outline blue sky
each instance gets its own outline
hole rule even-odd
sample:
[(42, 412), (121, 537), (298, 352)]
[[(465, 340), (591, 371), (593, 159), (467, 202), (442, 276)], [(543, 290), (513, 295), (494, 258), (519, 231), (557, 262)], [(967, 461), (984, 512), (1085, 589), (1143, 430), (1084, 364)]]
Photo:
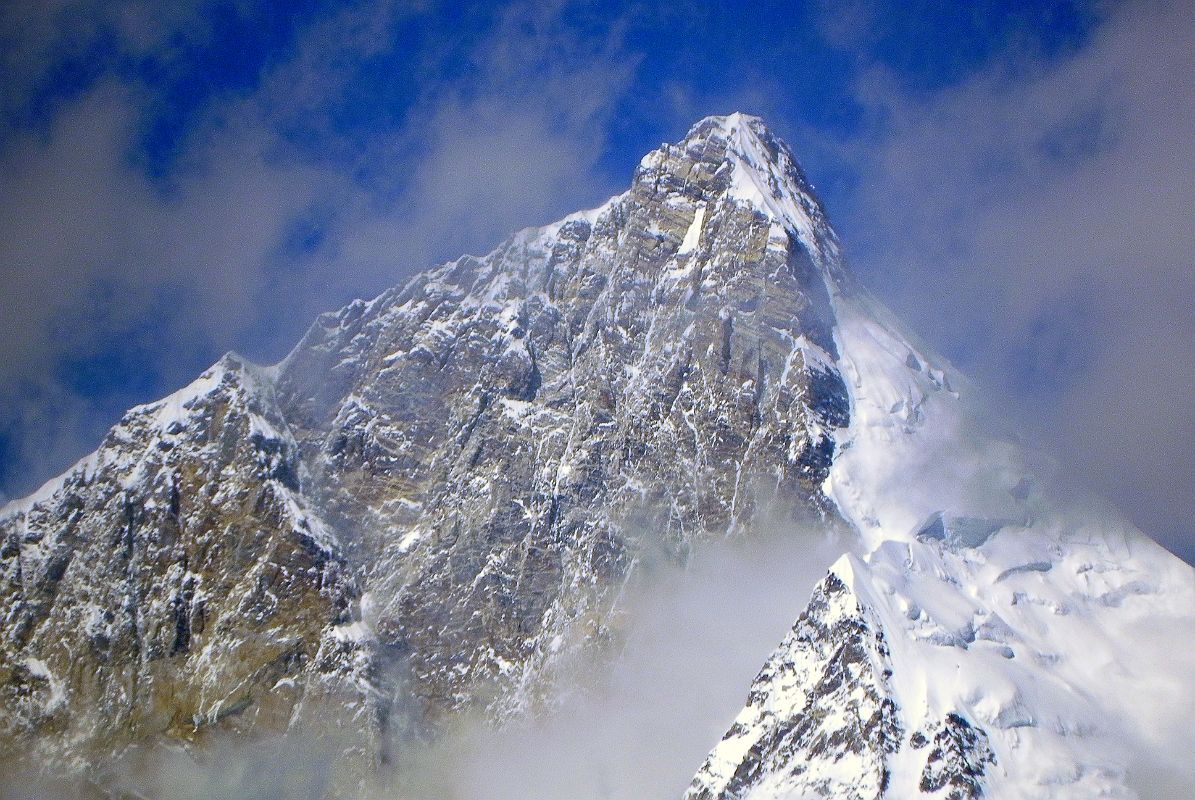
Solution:
[(531, 3), (199, 2), (63, 2), (9, 3), (0, 14), (0, 332), (7, 344), (0, 379), (0, 493), (19, 496), (90, 450), (125, 408), (176, 389), (230, 348), (267, 363), (282, 357), (318, 312), (379, 292), (439, 260), (486, 250), (514, 229), (545, 222), (623, 190), (639, 157), (707, 114), (741, 110), (761, 115), (793, 146), (828, 207), (858, 274), (936, 347), (977, 379), (1032, 443), (1061, 455), (1083, 483), (1110, 496), (1142, 526), (1189, 559), (1195, 557), (1189, 489), (1195, 477), (1195, 429), (1187, 396), (1195, 381), (1191, 279), (1195, 70), (1188, 47), (1195, 25), (1186, 4), (1085, 2)]

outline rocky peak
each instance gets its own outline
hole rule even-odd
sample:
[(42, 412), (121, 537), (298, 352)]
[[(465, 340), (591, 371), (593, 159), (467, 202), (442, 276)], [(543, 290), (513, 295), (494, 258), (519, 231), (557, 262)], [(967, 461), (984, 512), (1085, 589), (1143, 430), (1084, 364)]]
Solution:
[[(20, 622), (21, 634), (2, 641), (0, 685), (13, 696), (46, 695), (13, 711), (0, 731), (37, 731), (61, 722), (48, 711), (83, 701), (90, 710), (69, 735), (101, 754), (130, 723), (124, 702), (143, 705), (134, 734), (195, 739), (205, 730), (284, 726), (296, 704), (328, 690), (358, 693), (356, 709), (382, 734), (392, 702), (422, 728), (470, 706), (499, 719), (550, 698), (554, 671), (617, 640), (617, 593), (645, 557), (682, 559), (711, 538), (748, 532), (761, 517), (837, 519), (822, 489), (849, 408), (834, 339), (835, 237), (790, 152), (755, 119), (734, 115), (702, 121), (683, 139), (644, 158), (628, 191), (596, 209), (515, 236), (484, 257), (465, 257), (413, 277), (406, 285), (320, 318), (282, 364), (261, 369), (230, 354), (178, 394), (131, 411), (82, 470), (46, 489), (33, 512), (0, 520), (0, 613)], [(69, 674), (71, 653), (81, 653), (79, 676), (103, 668), (135, 677), (143, 688), (105, 696)], [(79, 608), (112, 629), (94, 644), (81, 638)], [(173, 676), (169, 699), (147, 693), (166, 674)], [(378, 675), (402, 675), (402, 698)], [(44, 737), (47, 755), (66, 741)], [(39, 683), (27, 664), (54, 676)]]
[(740, 113), (707, 117), (695, 124), (681, 141), (674, 145), (666, 144), (643, 158), (636, 173), (635, 184), (645, 183), (674, 190), (705, 206), (732, 203), (749, 207), (769, 219), (780, 229), (795, 237), (818, 265), (837, 274), (841, 269), (837, 238), (813, 189), (789, 147), (773, 133), (760, 118)]

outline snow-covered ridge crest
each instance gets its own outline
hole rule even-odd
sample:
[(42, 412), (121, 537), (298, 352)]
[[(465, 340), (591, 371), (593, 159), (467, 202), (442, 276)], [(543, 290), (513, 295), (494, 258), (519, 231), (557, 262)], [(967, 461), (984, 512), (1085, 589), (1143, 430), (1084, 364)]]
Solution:
[[(160, 399), (132, 407), (122, 415), (121, 424), (134, 424), (159, 436), (172, 436), (184, 422), (198, 399), (209, 395), (227, 382), (239, 386), (238, 390), (252, 409), (251, 416), (254, 432), (270, 438), (281, 438), (287, 434), (276, 429), (277, 417), (265, 411), (267, 404), (272, 402), (271, 368), (255, 365), (233, 352), (228, 352), (189, 384)], [(81, 459), (60, 475), (50, 479), (27, 496), (12, 500), (0, 507), (0, 520), (26, 512), (33, 506), (51, 499), (69, 477), (87, 481), (99, 467), (113, 466), (123, 471), (126, 483), (136, 483), (135, 463), (130, 461), (115, 462), (113, 450), (102, 447)], [(121, 435), (119, 425), (109, 432), (109, 440), (114, 441)]]

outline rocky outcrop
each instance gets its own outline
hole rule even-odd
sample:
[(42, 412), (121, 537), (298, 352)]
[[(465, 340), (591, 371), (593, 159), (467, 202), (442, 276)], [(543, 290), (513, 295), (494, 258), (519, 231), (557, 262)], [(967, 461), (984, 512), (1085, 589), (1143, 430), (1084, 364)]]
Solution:
[(919, 784), (920, 791), (929, 794), (935, 793), (948, 800), (973, 800), (982, 796), (983, 780), (989, 766), (996, 762), (988, 744), (986, 734), (981, 730), (973, 727), (958, 713), (949, 713), (934, 737)]
[(729, 800), (748, 797), (823, 797), (847, 800), (876, 800), (883, 797), (890, 778), (887, 757), (901, 748), (904, 731), (887, 681), (891, 676), (889, 652), (882, 632), (846, 582), (832, 571), (816, 589), (805, 612), (753, 682), (744, 709), (694, 778), (685, 800)]
[(228, 357), (174, 397), (128, 412), (95, 453), (37, 495), (7, 509), (0, 525), (0, 619), (4, 620), (0, 648), (1, 741), (8, 755), (29, 745), (43, 763), (63, 759), (83, 765), (95, 752), (110, 754), (152, 735), (197, 741), (213, 728), (245, 732), (285, 728), (307, 694), (347, 692), (355, 698), (369, 677), (361, 662), (367, 642), (346, 642), (359, 592), (358, 581), (327, 529), (298, 493), (301, 469), (296, 446), (273, 402), (272, 389), (252, 367)]

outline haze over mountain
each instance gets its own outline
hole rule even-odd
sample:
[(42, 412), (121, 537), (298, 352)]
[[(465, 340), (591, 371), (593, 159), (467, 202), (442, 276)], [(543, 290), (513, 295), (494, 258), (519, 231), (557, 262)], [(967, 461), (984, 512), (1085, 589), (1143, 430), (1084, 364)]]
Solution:
[[(780, 542), (796, 582), (829, 551), (840, 553), (797, 619), (751, 684), (744, 707), (703, 765), (695, 755), (688, 797), (1140, 797), (1142, 775), (1182, 785), (1191, 738), (1195, 571), (1101, 506), (1060, 501), (1044, 463), (982, 431), (969, 383), (895, 321), (851, 276), (826, 215), (790, 150), (756, 118), (738, 114), (700, 120), (683, 139), (644, 156), (628, 190), (596, 208), (515, 235), (483, 258), (463, 256), (376, 297), (321, 316), (283, 362), (263, 368), (230, 353), (179, 393), (129, 411), (93, 455), (0, 514), (0, 733), (9, 762), (87, 780), (104, 792), (148, 780), (179, 746), (201, 761), (224, 745), (300, 737), (303, 752), (326, 755), (314, 794), (419, 793), (411, 757), (473, 719), (501, 730), (551, 715), (634, 653), (636, 608), (650, 605), (664, 573), (734, 542)], [(149, 783), (141, 788), (167, 796), (180, 787)], [(579, 775), (584, 793), (610, 791)], [(623, 796), (643, 795), (643, 785), (616, 787)]]

